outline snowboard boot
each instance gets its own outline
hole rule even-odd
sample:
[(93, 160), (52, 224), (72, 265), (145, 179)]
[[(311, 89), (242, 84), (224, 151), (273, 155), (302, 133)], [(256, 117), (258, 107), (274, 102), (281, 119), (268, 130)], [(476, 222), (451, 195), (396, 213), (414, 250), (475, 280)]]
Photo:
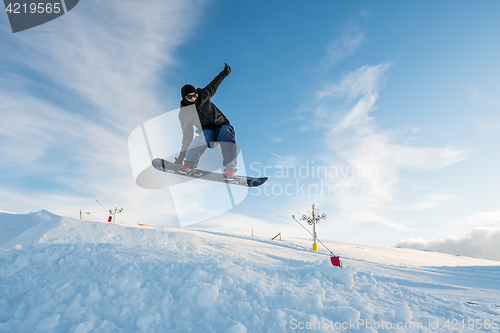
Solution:
[(225, 169), (224, 179), (228, 182), (234, 182), (235, 180), (235, 174), (237, 170), (235, 167), (230, 166), (226, 166)]
[(191, 162), (186, 160), (182, 166), (178, 169), (178, 172), (185, 175), (190, 173), (191, 172), (196, 169), (197, 165), (195, 162)]

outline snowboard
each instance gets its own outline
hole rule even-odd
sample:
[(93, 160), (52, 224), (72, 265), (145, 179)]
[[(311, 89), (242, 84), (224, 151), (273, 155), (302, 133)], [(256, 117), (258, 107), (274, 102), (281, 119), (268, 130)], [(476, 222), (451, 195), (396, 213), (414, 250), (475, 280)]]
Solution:
[(224, 183), (237, 185), (249, 187), (255, 187), (259, 186), (263, 184), (267, 181), (268, 177), (253, 177), (236, 175), (233, 181), (227, 181), (222, 173), (213, 172), (197, 169), (193, 170), (187, 174), (183, 174), (179, 173), (180, 166), (176, 164), (166, 160), (160, 158), (156, 158), (151, 162), (154, 168), (160, 171), (187, 177), (206, 180)]

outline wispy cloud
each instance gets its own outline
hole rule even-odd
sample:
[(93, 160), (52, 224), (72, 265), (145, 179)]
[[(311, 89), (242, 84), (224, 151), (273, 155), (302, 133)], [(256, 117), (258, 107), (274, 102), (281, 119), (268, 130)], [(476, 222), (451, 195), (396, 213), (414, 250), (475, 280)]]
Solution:
[[(174, 50), (193, 32), (204, 1), (151, 1), (146, 4), (135, 1), (106, 2), (88, 0), (67, 15), (46, 25), (57, 32), (50, 34), (20, 34), (10, 39), (0, 54), (7, 66), (1, 67), (4, 72), (0, 81), (0, 111), (4, 120), (1, 125), (0, 152), (5, 159), (1, 165), (3, 177), (12, 177), (0, 193), (1, 208), (13, 211), (37, 210), (51, 207), (56, 196), (62, 196), (69, 199), (57, 198), (66, 203), (55, 213), (73, 215), (91, 201), (98, 210), (103, 210), (94, 203), (96, 198), (106, 204), (118, 204), (125, 208), (123, 217), (135, 222), (154, 217), (159, 222), (173, 219), (175, 211), (169, 201), (168, 194), (142, 190), (135, 187), (128, 155), (127, 138), (130, 131), (143, 122), (165, 111), (166, 98), (159, 93), (164, 81), (160, 74), (169, 75), (166, 69), (175, 64)], [(154, 201), (166, 209), (162, 212), (150, 212), (146, 207)], [(172, 101), (169, 105), (177, 105), (177, 101)]]
[(345, 76), (340, 83), (331, 83), (326, 85), (323, 90), (318, 93), (319, 97), (325, 97), (330, 96), (343, 98), (347, 97), (351, 98), (366, 97), (377, 97), (377, 92), (380, 88), (384, 78), (384, 74), (390, 66), (390, 63), (386, 62), (375, 66), (364, 66)]
[(321, 63), (323, 67), (332, 67), (345, 58), (354, 54), (354, 53), (366, 39), (363, 31), (359, 25), (356, 21), (351, 21), (343, 27), (340, 37), (332, 41), (327, 48), (327, 53)]
[[(400, 172), (404, 169), (437, 169), (452, 165), (466, 158), (465, 152), (448, 147), (417, 147), (399, 143), (398, 137), (390, 130), (381, 129), (371, 114), (375, 107), (379, 91), (383, 84), (390, 63), (383, 63), (375, 66), (364, 66), (348, 74), (338, 83), (327, 84), (318, 94), (322, 99), (322, 103), (317, 109), (316, 116), (325, 129), (325, 141), (328, 151), (321, 157), (325, 164), (330, 165), (338, 164), (338, 156), (343, 160), (345, 168), (352, 167), (357, 177), (346, 177), (330, 180), (330, 184), (351, 190), (358, 195), (341, 195), (333, 200), (327, 197), (323, 199), (335, 205), (344, 220), (356, 222), (375, 222), (401, 228), (399, 223), (389, 218), (389, 211), (394, 209), (395, 194), (399, 189)], [(445, 203), (450, 197), (429, 193), (425, 202), (413, 203), (399, 209), (426, 209)], [(345, 106), (351, 104), (350, 108), (336, 116), (332, 105), (340, 105), (343, 100)], [(370, 169), (374, 172), (365, 172)]]

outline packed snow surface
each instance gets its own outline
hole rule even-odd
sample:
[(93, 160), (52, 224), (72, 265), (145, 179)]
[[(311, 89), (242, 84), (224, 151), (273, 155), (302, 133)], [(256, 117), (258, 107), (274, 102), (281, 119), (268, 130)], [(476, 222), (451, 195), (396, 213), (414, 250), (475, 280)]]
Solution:
[(311, 241), (307, 239), (288, 239), (272, 241), (268, 238), (205, 232), (173, 228), (125, 225), (77, 220), (58, 216), (46, 211), (24, 215), (0, 213), (0, 332), (230, 332), (234, 333), (249, 332), (498, 332), (500, 324), (500, 262), (437, 253), (323, 240), (326, 245), (343, 259), (344, 269), (332, 266), (327, 253), (316, 253), (311, 250)]

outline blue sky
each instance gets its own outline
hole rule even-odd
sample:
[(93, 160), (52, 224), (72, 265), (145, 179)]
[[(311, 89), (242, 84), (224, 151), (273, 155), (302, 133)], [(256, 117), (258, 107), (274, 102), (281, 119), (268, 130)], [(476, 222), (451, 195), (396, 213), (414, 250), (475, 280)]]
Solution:
[[(95, 202), (96, 198), (108, 208), (117, 204), (126, 209), (119, 217), (123, 222), (178, 225), (169, 193), (140, 189), (135, 185), (128, 154), (127, 139), (129, 133), (143, 122), (178, 107), (181, 86), (188, 82), (202, 88), (229, 63), (233, 71), (220, 87), (213, 101), (235, 126), (238, 143), (244, 153), (247, 174), (267, 168), (272, 174), (267, 187), (251, 191), (247, 199), (234, 209), (200, 227), (223, 231), (277, 233), (307, 237), (289, 216), (306, 214), (313, 202), (329, 217), (319, 226), (320, 237), (376, 244), (393, 245), (406, 238), (440, 239), (452, 235), (462, 237), (475, 227), (498, 227), (500, 220), (499, 194), (500, 88), (498, 1), (421, 1), (417, 2), (329, 1), (152, 1), (148, 2), (83, 0), (70, 13), (44, 25), (16, 34), (9, 33), (7, 14), (0, 16), (0, 104), (1, 122), (0, 210), (24, 214), (44, 208), (58, 214), (77, 217), (80, 209), (92, 212), (91, 219), (106, 219), (105, 212)], [(297, 169), (314, 166), (343, 172), (335, 177), (275, 177), (282, 168)], [(344, 189), (335, 194), (315, 194), (316, 187)]]

